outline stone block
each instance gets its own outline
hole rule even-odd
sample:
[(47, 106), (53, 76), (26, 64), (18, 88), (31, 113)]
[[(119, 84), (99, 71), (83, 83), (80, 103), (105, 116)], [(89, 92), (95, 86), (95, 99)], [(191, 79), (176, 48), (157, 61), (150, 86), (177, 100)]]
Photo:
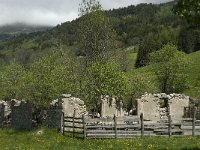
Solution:
[(22, 129), (31, 130), (32, 128), (32, 105), (30, 103), (23, 101), (12, 100), (11, 109), (11, 127), (15, 129)]

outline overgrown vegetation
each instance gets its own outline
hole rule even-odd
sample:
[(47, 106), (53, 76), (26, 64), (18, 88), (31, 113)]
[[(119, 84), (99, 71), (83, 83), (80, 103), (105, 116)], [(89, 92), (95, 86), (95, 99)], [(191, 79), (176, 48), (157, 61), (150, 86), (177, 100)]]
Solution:
[(81, 17), (77, 20), (59, 25), (53, 29), (40, 35), (26, 36), (21, 35), (8, 41), (0, 42), (0, 59), (1, 63), (0, 68), (0, 99), (9, 100), (12, 98), (29, 100), (36, 104), (45, 105), (57, 98), (60, 94), (69, 93), (84, 100), (91, 110), (99, 111), (99, 102), (101, 95), (110, 95), (117, 96), (122, 99), (127, 109), (131, 109), (135, 99), (145, 92), (153, 93), (158, 92), (163, 92), (170, 93), (177, 92), (187, 94), (198, 99), (200, 90), (199, 81), (199, 53), (200, 47), (199, 38), (200, 34), (198, 26), (193, 27), (183, 19), (173, 14), (172, 10), (174, 2), (159, 5), (149, 4), (143, 4), (107, 11), (103, 11), (99, 3), (94, 0), (83, 1), (80, 11)]

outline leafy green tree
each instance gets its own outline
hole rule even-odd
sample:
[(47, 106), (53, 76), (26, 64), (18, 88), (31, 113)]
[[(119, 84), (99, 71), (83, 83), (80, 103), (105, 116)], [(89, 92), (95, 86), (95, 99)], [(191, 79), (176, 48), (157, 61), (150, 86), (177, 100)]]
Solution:
[(143, 69), (136, 69), (131, 72), (127, 75), (128, 80), (127, 87), (127, 94), (125, 100), (126, 98), (125, 104), (127, 105), (127, 109), (129, 110), (134, 108), (137, 104), (136, 103), (136, 99), (141, 97), (141, 95), (142, 95), (146, 92), (150, 93), (154, 93), (158, 91), (157, 87), (154, 81), (154, 74), (150, 71), (145, 68), (141, 68)]
[(200, 25), (200, 4), (199, 0), (178, 0), (176, 5), (174, 7), (174, 12), (179, 15), (185, 17), (188, 22), (195, 25)]
[(20, 98), (19, 96), (20, 90), (20, 86), (23, 82), (22, 83), (23, 75), (25, 72), (24, 68), (18, 64), (17, 64), (13, 62), (9, 65), (3, 68), (0, 73), (0, 99), (8, 100)]
[(178, 92), (182, 92), (186, 87), (186, 80), (187, 76), (184, 72), (188, 65), (188, 61), (186, 58), (185, 53), (178, 51), (176, 46), (169, 44), (167, 45), (165, 45), (161, 50), (151, 53), (150, 58), (151, 56), (151, 62), (154, 73), (155, 72), (160, 89), (161, 92), (167, 93)]
[(126, 79), (125, 75), (121, 72), (120, 73), (119, 66), (115, 63), (111, 62), (105, 63), (97, 62), (93, 64), (88, 68), (88, 77), (86, 81), (85, 88), (85, 93), (88, 105), (92, 108), (96, 108), (96, 112), (97, 111), (99, 110), (101, 101), (100, 102), (101, 95), (105, 95), (116, 96), (120, 98), (122, 98), (126, 92)]
[(139, 67), (145, 66), (149, 64), (150, 59), (149, 54), (154, 51), (156, 51), (162, 48), (162, 46), (167, 44), (169, 43), (173, 43), (171, 44), (177, 45), (178, 41), (178, 37), (179, 31), (178, 29), (174, 29), (170, 27), (162, 26), (160, 26), (160, 27), (156, 29), (156, 32), (152, 32), (146, 36), (141, 44), (140, 43), (139, 49), (135, 66), (138, 68)]
[(101, 5), (95, 0), (83, 0), (82, 5), (81, 3), (79, 11), (80, 13), (80, 21), (78, 25), (77, 32), (77, 36), (80, 43), (80, 48), (83, 52), (87, 59), (87, 61), (91, 61), (102, 60), (106, 59), (106, 57), (105, 53), (112, 48), (113, 44), (113, 30), (109, 24), (109, 20), (105, 13), (102, 9)]
[(24, 77), (25, 83), (24, 87), (22, 87), (23, 91), (22, 95), (35, 103), (43, 105), (49, 104), (52, 100), (57, 98), (60, 94), (67, 93), (76, 94), (75, 92), (78, 85), (76, 78), (76, 62), (73, 58), (73, 56), (69, 56), (68, 54), (62, 53), (58, 51), (54, 51), (47, 55), (41, 58), (37, 61), (33, 63), (33, 64), (29, 70), (25, 75)]

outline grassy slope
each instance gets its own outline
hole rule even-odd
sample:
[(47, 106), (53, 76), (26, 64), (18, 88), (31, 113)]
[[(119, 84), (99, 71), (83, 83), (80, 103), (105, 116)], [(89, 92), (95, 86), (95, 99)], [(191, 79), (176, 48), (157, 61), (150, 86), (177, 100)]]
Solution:
[(160, 137), (148, 137), (141, 139), (142, 138), (128, 139), (109, 139), (99, 140), (91, 139), (85, 141), (81, 139), (74, 139), (67, 137), (63, 136), (55, 130), (53, 130), (42, 128), (44, 134), (40, 135), (36, 135), (39, 129), (29, 132), (19, 132), (11, 130), (4, 130), (0, 129), (0, 149), (3, 150), (9, 149), (10, 150), (47, 150), (104, 150), (110, 149), (117, 150), (127, 150), (131, 149), (140, 150), (151, 149), (158, 150), (162, 149), (177, 150), (179, 149), (184, 150), (188, 149), (189, 150), (200, 150), (200, 137), (181, 137), (177, 138), (173, 137), (174, 138)]
[[(200, 100), (200, 87), (197, 86), (197, 80), (198, 76), (200, 79), (200, 51), (197, 51), (187, 55), (189, 62), (189, 67), (187, 71), (186, 69), (186, 75), (187, 73), (188, 77), (187, 83), (188, 89), (186, 89), (183, 93), (190, 96), (196, 99)], [(150, 79), (153, 84), (154, 82), (153, 80), (155, 79), (153, 74), (150, 70), (149, 66), (146, 66), (136, 70), (142, 74), (146, 74)], [(134, 63), (136, 60), (137, 53), (133, 53), (130, 55), (131, 61), (132, 63), (130, 64)]]
[(185, 93), (188, 95), (189, 95), (195, 98), (200, 100), (200, 87), (197, 86), (197, 82), (196, 81), (199, 76), (200, 78), (200, 51), (196, 51), (198, 52), (194, 52), (188, 55), (189, 61), (190, 59), (190, 65), (191, 63), (190, 67), (187, 72), (188, 76), (188, 83), (189, 89), (184, 92)]

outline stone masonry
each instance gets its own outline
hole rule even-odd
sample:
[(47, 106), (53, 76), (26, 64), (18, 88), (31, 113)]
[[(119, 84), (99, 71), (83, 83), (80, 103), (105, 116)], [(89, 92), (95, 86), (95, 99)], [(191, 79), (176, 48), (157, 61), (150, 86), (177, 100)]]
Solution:
[(139, 116), (142, 112), (144, 116), (145, 121), (146, 120), (151, 120), (158, 121), (160, 120), (160, 116), (159, 109), (160, 111), (159, 102), (159, 98), (157, 98), (153, 95), (149, 94), (149, 95), (146, 94), (142, 96), (140, 100), (139, 98), (137, 101), (137, 113)]
[(31, 130), (32, 128), (32, 105), (28, 102), (24, 101), (12, 100), (11, 103), (11, 127), (15, 129), (22, 129)]
[(123, 106), (123, 105), (122, 101), (118, 100), (117, 97), (112, 97), (112, 98), (108, 96), (102, 96), (101, 99), (101, 116), (102, 118), (109, 117), (113, 117), (114, 115), (119, 116), (124, 116), (124, 112), (122, 108)]
[(85, 103), (84, 105), (84, 101), (83, 101), (78, 98), (72, 97), (71, 94), (63, 94), (57, 99), (52, 101), (48, 110), (47, 109), (47, 114), (45, 122), (45, 124), (49, 126), (49, 127), (56, 128), (60, 128), (61, 121), (61, 117), (62, 113), (63, 112), (65, 116), (67, 116), (72, 117), (74, 114), (74, 109), (75, 111), (75, 117), (82, 117), (82, 115), (87, 113)]
[(171, 115), (172, 120), (176, 120), (176, 118), (182, 118), (184, 115), (184, 108), (189, 106), (189, 97), (181, 94), (172, 94), (168, 95), (164, 93), (156, 94), (147, 94), (147, 93), (144, 95), (139, 99), (137, 99), (137, 113), (139, 116), (142, 112), (144, 115), (144, 119), (147, 120), (155, 122), (159, 121), (162, 119), (167, 119), (167, 115)]
[(78, 98), (73, 97), (69, 94), (62, 94), (59, 99), (62, 101), (62, 111), (63, 111), (65, 116), (73, 116), (74, 112), (75, 109), (76, 114), (75, 112), (75, 117), (82, 117), (82, 115), (87, 113), (86, 109), (86, 105), (84, 103), (84, 101), (83, 101)]
[(172, 119), (175, 118), (182, 118), (184, 114), (184, 109), (185, 107), (189, 107), (189, 101), (190, 103), (189, 96), (187, 96), (179, 94), (170, 94), (169, 97), (170, 97), (168, 103), (169, 101), (169, 111), (172, 118)]

